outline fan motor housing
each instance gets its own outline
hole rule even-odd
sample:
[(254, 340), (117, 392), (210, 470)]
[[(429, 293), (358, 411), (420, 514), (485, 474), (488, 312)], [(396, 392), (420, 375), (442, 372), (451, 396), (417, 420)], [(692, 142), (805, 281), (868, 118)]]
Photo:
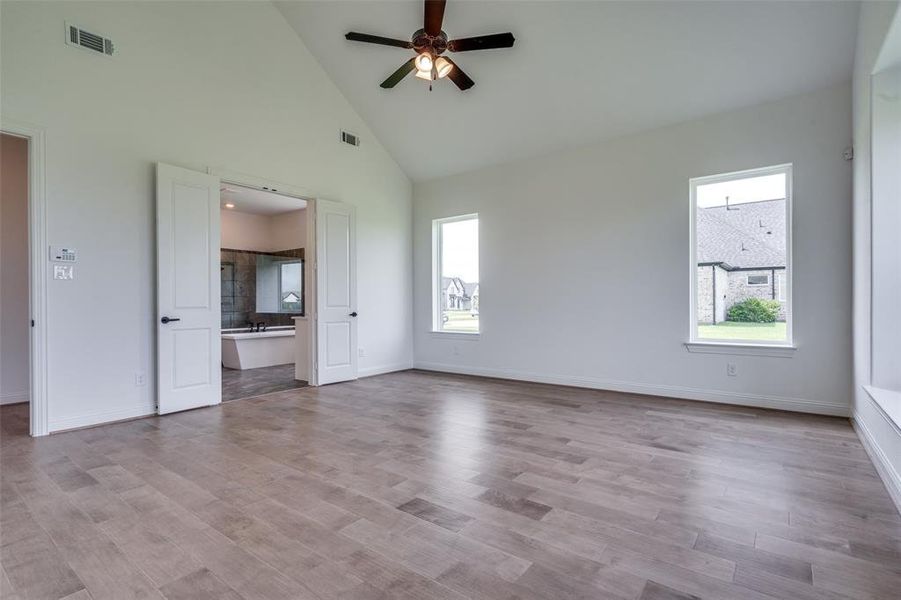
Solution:
[(438, 35), (432, 36), (426, 33), (424, 29), (420, 29), (413, 34), (411, 42), (416, 52), (420, 54), (424, 52), (428, 52), (435, 56), (442, 54), (447, 48), (447, 35), (444, 31), (440, 31)]

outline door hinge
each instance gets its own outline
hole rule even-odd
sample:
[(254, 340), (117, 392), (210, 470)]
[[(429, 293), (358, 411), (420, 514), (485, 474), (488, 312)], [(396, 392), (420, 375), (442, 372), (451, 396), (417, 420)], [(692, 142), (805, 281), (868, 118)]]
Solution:
[(34, 327), (35, 326), (35, 322), (34, 319), (31, 319), (30, 323), (31, 325), (31, 327)]

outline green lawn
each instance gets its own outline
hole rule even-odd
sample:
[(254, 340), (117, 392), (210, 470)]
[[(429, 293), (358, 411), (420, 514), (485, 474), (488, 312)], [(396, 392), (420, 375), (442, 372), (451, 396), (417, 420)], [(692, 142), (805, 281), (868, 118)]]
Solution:
[(448, 319), (443, 324), (442, 330), (446, 331), (469, 332), (479, 332), (479, 318), (477, 313), (474, 317), (470, 311), (453, 310), (449, 310), (444, 312)]
[(698, 339), (729, 340), (772, 341), (785, 341), (786, 335), (786, 323), (782, 322), (770, 323), (745, 323), (728, 321), (714, 325), (698, 325)]

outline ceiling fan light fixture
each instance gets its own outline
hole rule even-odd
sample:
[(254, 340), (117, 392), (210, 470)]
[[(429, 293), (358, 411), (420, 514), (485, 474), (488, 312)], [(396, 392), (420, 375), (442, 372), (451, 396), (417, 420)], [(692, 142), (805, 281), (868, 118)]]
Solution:
[(450, 61), (443, 57), (439, 57), (435, 62), (435, 69), (437, 74), (437, 78), (443, 78), (449, 74), (453, 69), (453, 65)]
[(434, 78), (431, 70), (427, 71), (417, 70), (415, 74), (415, 77), (428, 81), (432, 81)]
[(423, 52), (417, 56), (414, 63), (416, 67), (416, 69), (420, 72), (430, 73), (433, 67), (434, 62), (432, 56), (427, 52)]

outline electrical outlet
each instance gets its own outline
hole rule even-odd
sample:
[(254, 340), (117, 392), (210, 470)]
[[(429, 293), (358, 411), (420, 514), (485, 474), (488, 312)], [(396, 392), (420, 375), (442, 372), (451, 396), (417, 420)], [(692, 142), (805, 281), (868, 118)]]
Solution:
[(362, 358), (366, 356), (366, 352), (364, 348), (359, 348), (358, 351), (358, 355), (361, 359)]
[(458, 356), (460, 355), (460, 351), (458, 346), (454, 345), (452, 348), (452, 353), (454, 356)]
[(735, 363), (727, 363), (726, 367), (726, 371), (727, 375), (731, 377), (735, 377), (738, 375), (737, 366)]
[(146, 385), (146, 375), (141, 372), (136, 372), (134, 376), (135, 386), (141, 387)]

